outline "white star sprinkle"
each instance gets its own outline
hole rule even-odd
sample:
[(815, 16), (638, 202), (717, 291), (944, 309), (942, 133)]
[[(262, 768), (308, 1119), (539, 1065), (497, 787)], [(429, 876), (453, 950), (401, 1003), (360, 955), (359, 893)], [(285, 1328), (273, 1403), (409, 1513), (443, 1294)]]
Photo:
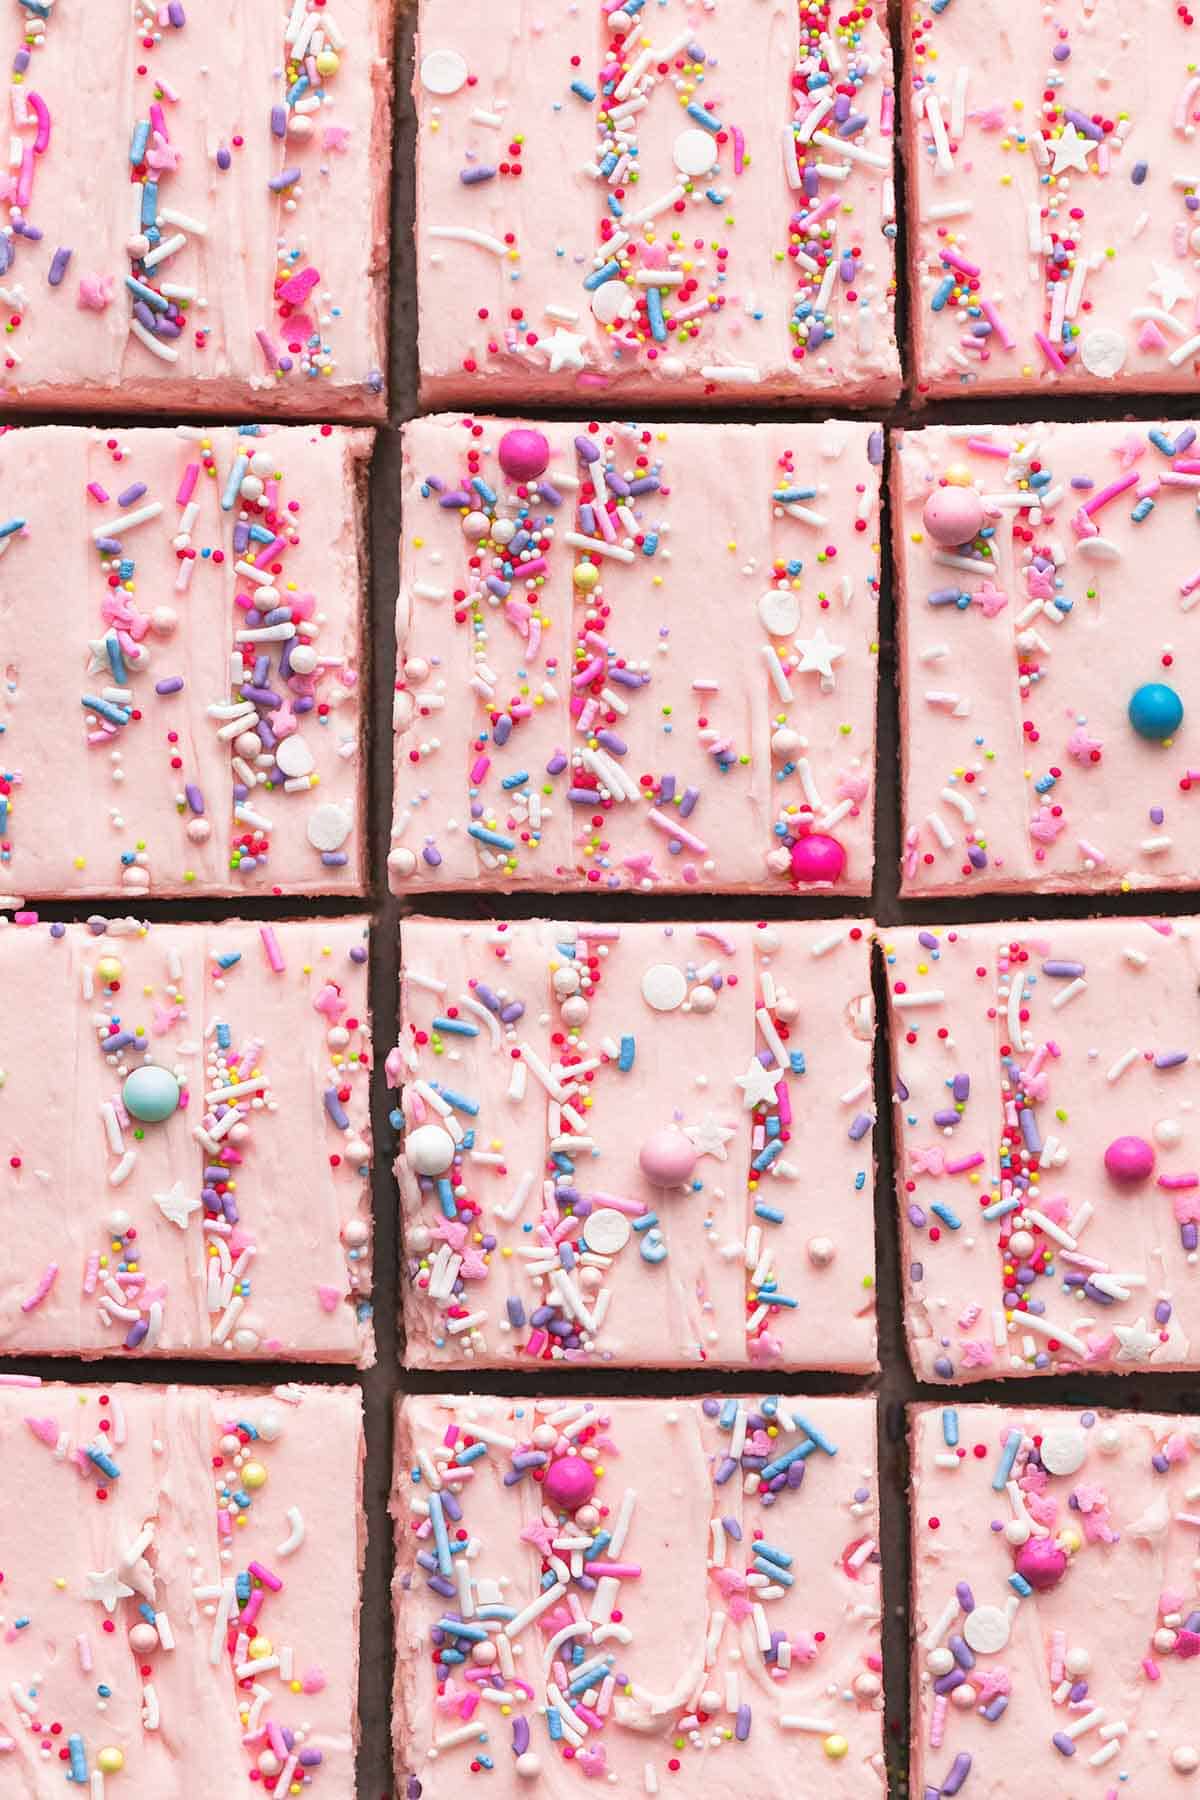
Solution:
[(133, 1596), (134, 1590), (120, 1580), (117, 1569), (113, 1568), (100, 1572), (87, 1572), (85, 1576), (85, 1598), (103, 1605), (109, 1615), (113, 1612), (119, 1600)]
[(1170, 314), (1179, 301), (1192, 299), (1194, 291), (1182, 277), (1178, 270), (1165, 266), (1156, 260), (1153, 264), (1156, 279), (1149, 287), (1149, 293), (1160, 300), (1163, 310)]
[(575, 371), (583, 369), (585, 365), (585, 357), (583, 349), (584, 339), (580, 334), (569, 332), (558, 326), (551, 336), (540, 340), (540, 347), (546, 352), (548, 359), (548, 373), (555, 374), (564, 369)]
[(689, 1140), (699, 1156), (711, 1156), (723, 1162), (727, 1160), (726, 1144), (735, 1136), (734, 1130), (719, 1123), (714, 1114), (710, 1111), (698, 1124), (683, 1126), (684, 1134)]
[(1145, 1317), (1139, 1317), (1133, 1326), (1114, 1326), (1120, 1347), (1117, 1354), (1117, 1361), (1148, 1362), (1160, 1345), (1159, 1333), (1146, 1330)]
[(816, 632), (811, 638), (795, 640), (795, 646), (801, 653), (801, 660), (796, 670), (797, 675), (817, 671), (823, 683), (833, 684), (833, 664), (845, 654), (845, 647), (831, 641), (827, 636), (823, 627), (819, 626)]
[(166, 1220), (182, 1229), (186, 1228), (193, 1213), (199, 1210), (201, 1204), (199, 1199), (186, 1193), (181, 1182), (177, 1180), (168, 1192), (154, 1194), (153, 1199)]
[(1066, 170), (1077, 170), (1082, 173), (1088, 173), (1087, 157), (1096, 146), (1095, 141), (1079, 133), (1074, 125), (1069, 122), (1060, 137), (1051, 141), (1049, 147), (1053, 156), (1053, 173), (1057, 175)]
[(775, 1088), (783, 1072), (777, 1067), (765, 1068), (757, 1058), (752, 1058), (744, 1074), (734, 1078), (736, 1084), (742, 1089), (745, 1107), (751, 1108), (760, 1102), (773, 1103), (776, 1099)]

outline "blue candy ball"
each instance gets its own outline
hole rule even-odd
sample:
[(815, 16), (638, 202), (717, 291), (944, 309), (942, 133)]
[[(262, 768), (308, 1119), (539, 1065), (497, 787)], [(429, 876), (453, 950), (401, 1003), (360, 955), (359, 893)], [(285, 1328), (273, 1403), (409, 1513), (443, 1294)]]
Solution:
[(178, 1107), (181, 1087), (171, 1071), (161, 1066), (148, 1064), (136, 1069), (125, 1079), (122, 1089), (122, 1098), (125, 1109), (132, 1118), (148, 1123), (161, 1123), (171, 1117)]
[(1161, 742), (1173, 736), (1182, 721), (1184, 709), (1182, 700), (1175, 690), (1163, 683), (1153, 682), (1140, 686), (1131, 697), (1128, 708), (1129, 719), (1135, 731), (1146, 740)]

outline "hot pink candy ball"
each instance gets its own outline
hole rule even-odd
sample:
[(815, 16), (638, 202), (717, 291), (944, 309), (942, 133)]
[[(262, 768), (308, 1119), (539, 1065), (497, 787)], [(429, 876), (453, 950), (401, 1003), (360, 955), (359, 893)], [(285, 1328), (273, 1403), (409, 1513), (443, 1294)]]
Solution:
[(1044, 1592), (1056, 1586), (1064, 1576), (1068, 1565), (1067, 1553), (1052, 1539), (1033, 1537), (1017, 1551), (1014, 1561), (1015, 1570), (1035, 1591)]
[(1117, 1181), (1126, 1182), (1144, 1181), (1152, 1174), (1155, 1164), (1155, 1153), (1150, 1143), (1141, 1137), (1128, 1135), (1119, 1137), (1112, 1141), (1105, 1150), (1104, 1161), (1107, 1172)]
[(924, 530), (940, 545), (949, 547), (962, 544), (974, 538), (984, 521), (984, 507), (979, 495), (972, 487), (949, 486), (937, 489), (926, 501), (923, 513)]
[(686, 1181), (692, 1174), (697, 1160), (697, 1153), (688, 1137), (677, 1127), (672, 1125), (652, 1133), (644, 1142), (639, 1153), (639, 1165), (647, 1180), (656, 1186), (671, 1187)]
[(838, 881), (846, 866), (846, 853), (839, 841), (832, 837), (821, 833), (810, 833), (794, 841), (791, 850), (791, 868), (796, 881), (809, 883), (822, 882), (830, 883)]
[(550, 450), (549, 442), (544, 434), (532, 428), (517, 427), (509, 430), (501, 437), (498, 448), (498, 456), (501, 467), (513, 480), (524, 481), (532, 480), (544, 472), (549, 462)]
[(552, 1462), (544, 1478), (543, 1491), (548, 1500), (567, 1511), (574, 1512), (591, 1500), (596, 1486), (596, 1479), (588, 1462), (576, 1455), (563, 1455)]

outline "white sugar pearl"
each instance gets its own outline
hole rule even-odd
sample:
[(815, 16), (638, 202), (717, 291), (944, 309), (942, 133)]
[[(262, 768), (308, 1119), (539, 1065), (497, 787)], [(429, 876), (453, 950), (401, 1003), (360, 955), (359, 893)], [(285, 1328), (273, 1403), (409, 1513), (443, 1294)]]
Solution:
[(404, 1153), (408, 1166), (419, 1175), (434, 1177), (445, 1174), (453, 1163), (455, 1151), (454, 1140), (442, 1126), (430, 1123), (417, 1127), (405, 1134)]
[(311, 674), (316, 668), (319, 659), (316, 651), (311, 645), (302, 643), (291, 650), (289, 657), (289, 666), (294, 673), (301, 675)]

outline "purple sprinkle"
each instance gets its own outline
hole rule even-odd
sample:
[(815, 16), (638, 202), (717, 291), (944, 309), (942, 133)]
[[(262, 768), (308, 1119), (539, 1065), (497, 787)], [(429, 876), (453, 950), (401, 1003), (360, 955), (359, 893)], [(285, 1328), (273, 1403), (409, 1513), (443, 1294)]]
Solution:
[(54, 252), (48, 273), (48, 282), (51, 287), (57, 287), (62, 282), (72, 255), (72, 250), (68, 247), (60, 247)]

